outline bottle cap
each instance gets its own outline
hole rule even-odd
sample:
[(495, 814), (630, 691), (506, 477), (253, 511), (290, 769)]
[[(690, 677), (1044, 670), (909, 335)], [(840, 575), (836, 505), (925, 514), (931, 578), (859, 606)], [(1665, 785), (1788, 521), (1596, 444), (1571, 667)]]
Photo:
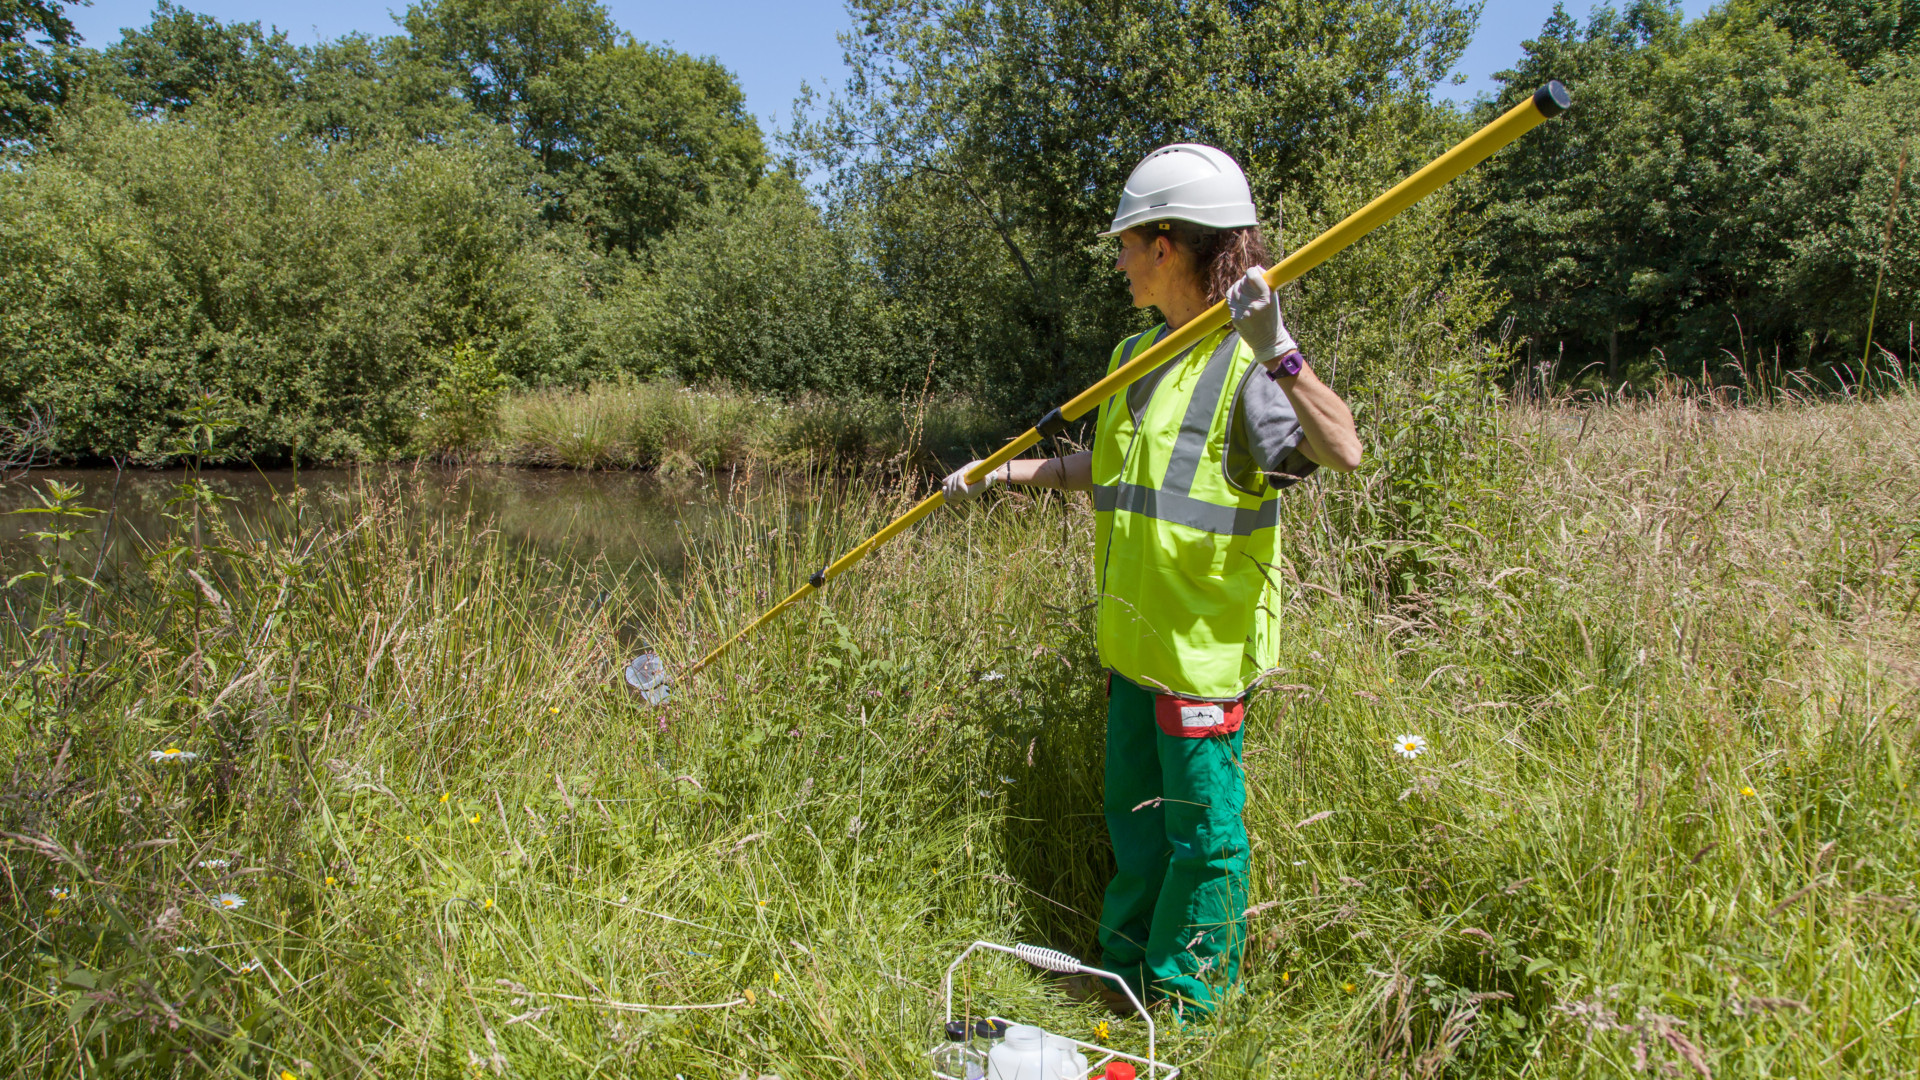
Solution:
[(962, 1042), (968, 1038), (968, 1024), (964, 1021), (950, 1021), (945, 1024), (945, 1038), (951, 1042)]
[(1112, 1061), (1106, 1065), (1103, 1080), (1136, 1080), (1136, 1070), (1134, 1065), (1126, 1062)]
[(1004, 1038), (1009, 1025), (1003, 1021), (981, 1019), (975, 1022), (974, 1032), (977, 1037), (996, 1039)]

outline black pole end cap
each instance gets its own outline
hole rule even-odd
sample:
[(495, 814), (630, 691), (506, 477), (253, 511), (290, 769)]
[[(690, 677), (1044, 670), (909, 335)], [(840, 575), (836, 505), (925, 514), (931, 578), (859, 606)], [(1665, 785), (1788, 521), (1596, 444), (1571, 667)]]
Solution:
[(1541, 114), (1548, 118), (1556, 117), (1568, 109), (1571, 104), (1570, 94), (1559, 80), (1552, 80), (1537, 89), (1532, 98), (1534, 104)]

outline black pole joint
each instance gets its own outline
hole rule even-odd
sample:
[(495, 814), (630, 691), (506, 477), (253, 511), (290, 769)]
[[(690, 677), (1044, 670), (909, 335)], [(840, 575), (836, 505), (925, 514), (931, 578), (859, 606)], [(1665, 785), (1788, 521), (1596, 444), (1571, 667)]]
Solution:
[(826, 577), (825, 568), (814, 572), (808, 580), (811, 585), (816, 589), (822, 588), (826, 581)]
[(1059, 435), (1067, 429), (1069, 423), (1063, 416), (1060, 408), (1056, 407), (1034, 425), (1035, 430), (1045, 437), (1054, 437)]
[(1538, 110), (1544, 117), (1551, 118), (1558, 116), (1569, 108), (1571, 103), (1570, 95), (1562, 83), (1557, 80), (1552, 80), (1536, 90), (1532, 100)]

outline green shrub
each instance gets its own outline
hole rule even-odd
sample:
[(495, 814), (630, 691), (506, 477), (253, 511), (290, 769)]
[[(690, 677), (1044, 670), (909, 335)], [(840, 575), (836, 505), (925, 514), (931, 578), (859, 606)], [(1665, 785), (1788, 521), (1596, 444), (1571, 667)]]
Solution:
[(457, 451), (486, 445), (499, 433), (498, 401), (509, 380), (499, 371), (494, 356), (475, 347), (472, 342), (464, 342), (445, 353), (437, 366), (441, 372), (429, 403), (413, 433), (416, 447), (426, 451)]
[(659, 243), (608, 295), (603, 328), (595, 340), (603, 364), (645, 378), (664, 377), (686, 384), (735, 386), (747, 392), (788, 396), (813, 391), (841, 393), (889, 390), (925, 370), (925, 358), (901, 357), (870, 270), (855, 259), (847, 232), (831, 227), (795, 180), (781, 173), (762, 180), (741, 207), (707, 210)]
[(188, 402), (204, 393), (220, 400), (231, 426), (223, 446), (230, 457), (360, 460), (402, 447), (442, 375), (435, 357), (466, 341), (488, 350), (506, 376), (532, 382), (565, 374), (562, 326), (575, 295), (564, 235), (538, 233), (515, 167), (484, 142), (324, 144), (290, 136), (271, 118), (196, 110), (185, 120), (138, 121), (104, 105), (66, 121), (48, 148), (0, 178), (0, 404), (49, 410), (58, 418), (60, 453), (157, 461), (171, 456)]

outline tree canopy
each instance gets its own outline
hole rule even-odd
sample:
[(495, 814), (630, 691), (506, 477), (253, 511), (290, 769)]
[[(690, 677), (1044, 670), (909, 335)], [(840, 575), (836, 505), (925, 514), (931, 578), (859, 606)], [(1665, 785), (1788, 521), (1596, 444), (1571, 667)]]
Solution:
[[(1325, 161), (1350, 154), (1359, 135), (1384, 112), (1401, 116), (1412, 129), (1438, 114), (1427, 91), (1456, 61), (1472, 30), (1475, 9), (1453, 0), (1283, 0), (1254, 4), (1224, 0), (1128, 0), (1093, 5), (1075, 0), (968, 1), (933, 6), (896, 0), (856, 0), (854, 29), (844, 36), (851, 73), (845, 90), (796, 141), (827, 174), (832, 202), (859, 211), (877, 265), (958, 382), (1028, 406), (1070, 392), (1104, 367), (1108, 351), (1133, 323), (1107, 244), (1096, 241), (1127, 174), (1145, 153), (1166, 142), (1201, 141), (1225, 147), (1247, 166), (1260, 204), (1276, 209), (1287, 195), (1313, 201)], [(1422, 141), (1396, 130), (1392, 149), (1410, 155)]]
[(64, 13), (64, 5), (53, 0), (0, 0), (0, 143), (27, 139), (45, 130), (56, 107), (65, 100), (72, 73), (65, 54), (75, 43), (75, 29)]
[(147, 24), (91, 49), (53, 0), (0, 0), (0, 411), (55, 408), (67, 454), (161, 457), (205, 394), (226, 403), (234, 454), (360, 457), (396, 453), (447, 380), (534, 388), (631, 377), (737, 384), (761, 393), (894, 396), (906, 385), (971, 396), (1022, 424), (1098, 376), (1116, 342), (1152, 318), (1132, 308), (1104, 229), (1128, 171), (1153, 147), (1189, 139), (1223, 147), (1247, 168), (1271, 250), (1282, 256), (1552, 77), (1570, 86), (1576, 106), (1287, 290), (1288, 323), (1332, 378), (1361, 394), (1414, 376), (1438, 354), (1539, 366), (1560, 380), (1643, 386), (1655, 374), (1725, 379), (1729, 367), (1831, 385), (1890, 345), (1920, 319), (1920, 248), (1911, 175), (1893, 195), (1920, 119), (1920, 0), (1728, 0), (1690, 21), (1673, 0), (1634, 0), (1577, 18), (1557, 7), (1487, 98), (1464, 112), (1436, 97), (1480, 17), (1471, 0), (851, 0), (844, 85), (804, 93), (789, 129), (765, 136), (723, 65), (636, 38), (593, 0), (419, 0), (396, 18), (396, 32), (298, 44), (269, 24), (225, 21), (161, 0)]
[(666, 233), (694, 207), (739, 204), (767, 163), (761, 135), (731, 74), (716, 62), (641, 43), (616, 27), (602, 6), (582, 0), (435, 0), (409, 8), (404, 20), (414, 54), (453, 74), (458, 90), (475, 112), (508, 128), (545, 175), (542, 195), (550, 218), (584, 224), (608, 247), (632, 253)]
[(1879, 310), (1901, 325), (1918, 316), (1912, 228), (1895, 228), (1897, 245), (1883, 263), (1881, 249), (1899, 154), (1916, 130), (1914, 63), (1890, 52), (1847, 54), (1816, 34), (1789, 31), (1760, 6), (1732, 2), (1689, 24), (1664, 0), (1637, 0), (1623, 11), (1597, 9), (1583, 26), (1558, 7), (1515, 68), (1499, 75), (1505, 90), (1480, 110), (1483, 118), (1523, 97), (1548, 76), (1575, 87), (1577, 108), (1488, 164), (1484, 200), (1472, 208), (1485, 222), (1475, 249), (1485, 258), (1522, 336), (1564, 357), (1568, 373), (1598, 363), (1610, 378), (1623, 378), (1630, 361), (1688, 373), (1717, 372), (1728, 359), (1751, 365), (1759, 354), (1790, 367), (1860, 356), (1877, 270), (1885, 266)]

